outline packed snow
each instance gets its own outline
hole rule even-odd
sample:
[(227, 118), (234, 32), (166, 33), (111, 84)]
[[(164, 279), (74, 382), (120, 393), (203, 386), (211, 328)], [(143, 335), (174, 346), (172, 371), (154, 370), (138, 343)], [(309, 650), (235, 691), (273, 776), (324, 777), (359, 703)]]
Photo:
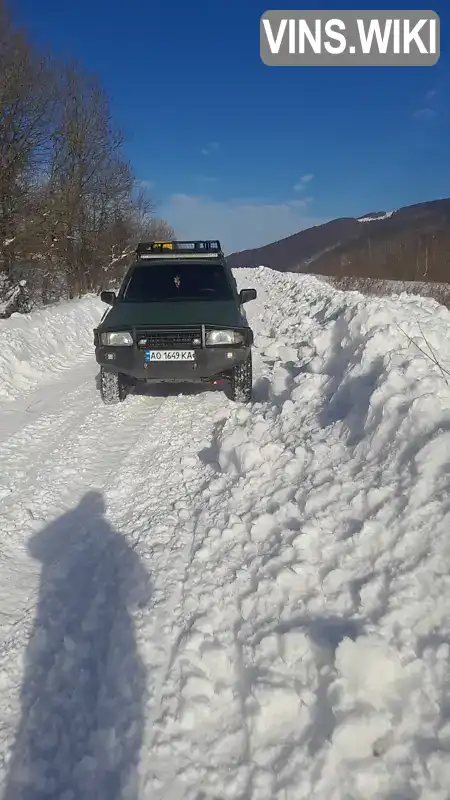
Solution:
[(450, 537), (450, 418), (449, 357), (450, 312), (430, 299), (406, 295), (393, 299), (340, 292), (315, 278), (260, 269), (235, 271), (240, 288), (255, 286), (259, 298), (245, 308), (255, 333), (255, 401), (244, 407), (229, 401), (221, 391), (151, 388), (129, 397), (122, 406), (101, 405), (91, 332), (106, 308), (94, 296), (0, 322), (0, 783), (3, 799), (205, 800), (448, 800), (450, 782)]

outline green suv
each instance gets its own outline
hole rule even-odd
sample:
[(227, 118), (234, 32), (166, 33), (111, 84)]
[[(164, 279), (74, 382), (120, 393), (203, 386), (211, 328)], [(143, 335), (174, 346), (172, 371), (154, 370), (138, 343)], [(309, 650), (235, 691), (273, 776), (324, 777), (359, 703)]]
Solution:
[(100, 296), (112, 308), (105, 313), (94, 333), (95, 358), (100, 367), (100, 389), (102, 399), (107, 405), (123, 401), (132, 387), (140, 383), (227, 383), (232, 400), (248, 403), (252, 395), (252, 355), (253, 333), (247, 321), (243, 305), (257, 297), (255, 289), (244, 289), (238, 293), (235, 279), (221, 249), (220, 241), (190, 241), (140, 243), (136, 250), (136, 259), (127, 272), (117, 295), (111, 291), (103, 291)]

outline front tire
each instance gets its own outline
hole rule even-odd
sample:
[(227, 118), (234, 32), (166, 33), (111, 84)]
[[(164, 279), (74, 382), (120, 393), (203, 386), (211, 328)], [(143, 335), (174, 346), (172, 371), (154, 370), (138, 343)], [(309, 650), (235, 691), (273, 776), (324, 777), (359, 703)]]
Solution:
[(231, 372), (231, 399), (236, 402), (246, 403), (251, 401), (252, 397), (252, 386), (253, 382), (252, 369), (252, 354), (251, 350), (246, 360), (242, 363), (236, 365)]
[(101, 366), (100, 373), (100, 392), (103, 403), (107, 405), (113, 405), (124, 401), (127, 395), (126, 387), (120, 375), (107, 371)]

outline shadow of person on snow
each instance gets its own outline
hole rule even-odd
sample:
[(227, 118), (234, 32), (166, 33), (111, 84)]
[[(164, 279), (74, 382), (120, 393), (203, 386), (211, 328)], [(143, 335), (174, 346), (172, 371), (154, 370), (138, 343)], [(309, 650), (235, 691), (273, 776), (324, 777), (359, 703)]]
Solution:
[(121, 534), (114, 531), (104, 517), (105, 509), (102, 494), (92, 491), (85, 495), (78, 506), (32, 537), (29, 543), (29, 553), (42, 564), (38, 601), (32, 634), (27, 648), (21, 694), (22, 714), (9, 766), (4, 800), (89, 800), (137, 800), (136, 770), (143, 731), (145, 669), (137, 651), (133, 627), (132, 610), (149, 601), (150, 582), (137, 554)]

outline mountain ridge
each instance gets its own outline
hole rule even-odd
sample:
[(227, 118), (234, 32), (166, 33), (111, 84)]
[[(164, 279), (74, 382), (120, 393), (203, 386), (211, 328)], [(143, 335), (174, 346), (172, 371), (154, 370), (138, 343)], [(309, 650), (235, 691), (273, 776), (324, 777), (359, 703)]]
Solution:
[(417, 203), (392, 210), (372, 211), (357, 217), (340, 217), (304, 230), (263, 246), (229, 254), (227, 259), (231, 267), (256, 267), (263, 265), (279, 271), (316, 274), (339, 278), (354, 277), (386, 280), (447, 282), (450, 271), (450, 197)]

